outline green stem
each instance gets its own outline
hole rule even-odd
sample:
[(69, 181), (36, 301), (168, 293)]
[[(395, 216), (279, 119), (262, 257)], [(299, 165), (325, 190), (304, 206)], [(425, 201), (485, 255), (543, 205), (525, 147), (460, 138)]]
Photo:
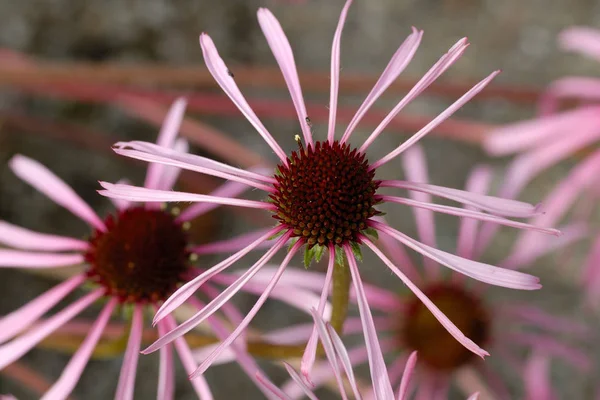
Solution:
[(340, 336), (342, 335), (343, 327), (348, 311), (351, 276), (348, 268), (344, 263), (340, 264), (336, 263), (334, 266), (333, 276), (332, 305), (331, 325)]

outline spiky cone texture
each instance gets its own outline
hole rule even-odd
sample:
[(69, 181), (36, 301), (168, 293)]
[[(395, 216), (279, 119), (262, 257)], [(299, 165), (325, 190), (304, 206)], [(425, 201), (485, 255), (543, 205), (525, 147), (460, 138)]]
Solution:
[[(489, 153), (496, 156), (515, 155), (515, 159), (508, 168), (507, 177), (500, 194), (512, 198), (529, 182), (542, 172), (569, 157), (575, 157), (576, 164), (564, 179), (555, 186), (545, 202), (545, 213), (531, 221), (538, 226), (553, 226), (560, 222), (574, 207), (577, 201), (581, 201), (573, 214), (573, 218), (588, 222), (598, 203), (597, 177), (600, 172), (600, 152), (595, 148), (600, 139), (600, 79), (592, 77), (568, 76), (552, 82), (541, 96), (538, 106), (538, 116), (532, 119), (507, 125), (491, 132), (483, 144)], [(558, 44), (563, 50), (575, 52), (593, 60), (600, 61), (600, 31), (592, 28), (582, 27), (570, 27), (559, 34)], [(580, 283), (585, 288), (588, 303), (597, 308), (600, 303), (600, 238), (596, 237), (582, 272)], [(520, 251), (524, 252), (533, 247), (542, 246), (544, 241), (529, 234), (523, 234)], [(489, 226), (483, 236), (491, 236), (494, 229)], [(571, 101), (568, 106), (565, 101)]]
[[(339, 140), (335, 136), (340, 66), (340, 45), (342, 31), (351, 2), (347, 0), (333, 38), (328, 132), (325, 141), (315, 141), (304, 102), (291, 47), (278, 21), (268, 9), (258, 9), (258, 20), (287, 84), (297, 113), (302, 135), (297, 138), (300, 148), (289, 156), (279, 145), (255, 114), (236, 85), (235, 79), (219, 55), (211, 38), (203, 32), (200, 42), (207, 68), (224, 91), (254, 127), (280, 160), (277, 170), (270, 176), (237, 168), (205, 158), (182, 153), (143, 142), (116, 143), (115, 151), (119, 154), (155, 163), (174, 166), (244, 184), (265, 192), (272, 200), (256, 201), (150, 189), (104, 182), (102, 194), (115, 198), (151, 202), (185, 201), (222, 204), (256, 209), (271, 212), (279, 220), (275, 229), (280, 235), (266, 255), (203, 310), (147, 348), (144, 353), (156, 351), (187, 332), (219, 309), (281, 249), (290, 238), (296, 240), (263, 294), (230, 337), (203, 361), (193, 377), (200, 376), (214, 361), (245, 329), (269, 296), (295, 253), (304, 248), (307, 262), (329, 252), (329, 278), (337, 258), (340, 263), (346, 257), (356, 292), (361, 294), (359, 302), (364, 332), (369, 345), (369, 358), (372, 371), (383, 369), (383, 360), (368, 304), (365, 297), (355, 256), (364, 247), (371, 249), (436, 315), (453, 336), (471, 351), (482, 357), (489, 354), (463, 335), (426, 297), (420, 289), (381, 252), (368, 235), (376, 231), (392, 235), (396, 240), (450, 268), (486, 283), (519, 289), (531, 290), (540, 288), (538, 279), (528, 274), (504, 269), (458, 257), (417, 241), (373, 218), (378, 212), (376, 206), (382, 203), (395, 203), (527, 229), (537, 228), (504, 217), (528, 218), (540, 211), (530, 204), (426, 184), (411, 176), (408, 181), (375, 179), (373, 172), (408, 149), (482, 90), (500, 71), (493, 72), (415, 134), (384, 157), (374, 162), (369, 162), (364, 154), (393, 118), (459, 58), (468, 46), (467, 39), (461, 39), (445, 53), (393, 109), (361, 146), (350, 145), (349, 139), (360, 121), (376, 100), (406, 67), (416, 51), (423, 33), (415, 28), (398, 49)], [(366, 187), (376, 190), (372, 193), (367, 189), (352, 198), (336, 183), (355, 171), (341, 171), (335, 167), (330, 175), (320, 166), (319, 175), (327, 181), (315, 181), (311, 175), (299, 177), (289, 172), (302, 163), (302, 170), (309, 171), (304, 165), (325, 165), (328, 158), (322, 155), (325, 147), (332, 149), (345, 149), (330, 155), (345, 165), (364, 165), (360, 172), (360, 181), (369, 183)], [(154, 321), (159, 322), (190, 297), (203, 283), (236, 262), (244, 254), (236, 253), (180, 289), (167, 300), (156, 315)], [(317, 337), (315, 328), (306, 351), (301, 373), (308, 376), (314, 359)], [(424, 200), (430, 194), (473, 206), (476, 210), (437, 205)], [(378, 194), (377, 189), (385, 187), (408, 189), (416, 199)], [(317, 312), (322, 313), (330, 283), (330, 278), (325, 283)], [(296, 192), (282, 191), (282, 176)], [(290, 213), (306, 216), (309, 220), (299, 221)], [(288, 195), (293, 197), (284, 209), (282, 202)], [(378, 398), (390, 398), (390, 392), (380, 392)], [(291, 180), (301, 178), (302, 182), (295, 187)], [(558, 234), (557, 230), (545, 229), (546, 233)], [(313, 207), (318, 200), (323, 207)], [(314, 246), (313, 239), (324, 246)]]
[[(549, 364), (554, 359), (560, 359), (582, 372), (590, 372), (591, 361), (581, 346), (592, 337), (589, 327), (568, 318), (560, 317), (522, 301), (490, 296), (485, 285), (470, 286), (463, 276), (453, 271), (448, 275), (443, 275), (439, 265), (430, 266), (421, 272), (402, 247), (388, 234), (380, 234), (379, 241), (392, 262), (403, 267), (406, 274), (419, 284), (423, 291), (471, 339), (480, 345), (489, 345), (491, 354), (517, 373), (511, 376), (520, 378), (525, 398), (530, 399), (554, 397), (535, 397), (542, 393), (554, 393), (549, 382)], [(414, 295), (402, 288), (398, 293), (365, 283), (366, 298), (376, 314), (374, 318), (382, 350), (388, 356), (387, 373), (393, 386), (398, 384), (400, 373), (408, 355), (412, 352), (418, 352), (420, 362), (415, 372), (416, 398), (446, 398), (450, 387), (455, 386), (466, 396), (474, 392), (480, 392), (483, 398), (503, 399), (516, 397), (503, 381), (503, 373), (494, 369), (494, 365), (481, 362), (457, 342)], [(538, 258), (564, 249), (587, 235), (588, 231), (585, 225), (574, 224), (564, 228), (562, 237), (524, 254), (516, 251), (520, 248), (518, 241), (510, 253), (498, 264), (516, 270), (528, 268)], [(480, 259), (487, 246), (477, 247), (481, 229), (477, 220), (461, 219), (456, 251), (459, 256), (471, 259)], [(466, 190), (482, 194), (488, 193), (492, 178), (491, 168), (481, 166), (474, 169), (467, 182)], [(309, 271), (295, 271), (289, 282), (319, 293), (326, 279), (323, 274)], [(415, 209), (415, 218), (423, 221), (420, 228), (421, 241), (436, 237), (432, 211)], [(336, 376), (326, 361), (315, 364), (313, 384), (319, 387)], [(360, 344), (347, 350), (351, 368), (366, 363), (368, 354), (366, 344)], [(298, 325), (288, 328), (290, 343), (302, 343), (309, 339), (310, 326)], [(408, 175), (417, 173), (426, 180), (426, 171), (413, 170), (419, 163), (405, 162), (421, 152), (415, 147), (406, 153), (404, 166)], [(362, 329), (360, 317), (349, 317), (344, 326), (344, 334), (351, 335), (360, 334)], [(303, 394), (296, 382), (290, 381), (281, 389), (292, 399), (302, 398)], [(269, 335), (275, 338), (282, 335), (272, 331)], [(358, 302), (357, 293), (351, 293), (352, 298)]]
[[(35, 232), (0, 220), (0, 244), (9, 247), (0, 249), (0, 268), (40, 269), (82, 265), (83, 271), (61, 283), (9, 314), (0, 318), (0, 370), (14, 362), (54, 332), (69, 333), (69, 324), (77, 315), (97, 302), (104, 303), (102, 310), (93, 324), (86, 324), (89, 329), (86, 337), (57, 380), (42, 399), (66, 399), (72, 392), (113, 314), (120, 309), (131, 316), (131, 327), (115, 395), (115, 399), (133, 399), (136, 369), (144, 326), (144, 311), (155, 312), (166, 297), (189, 278), (201, 274), (203, 270), (192, 265), (192, 259), (201, 254), (216, 254), (244, 249), (244, 253), (260, 246), (276, 229), (261, 230), (222, 241), (196, 245), (190, 244), (185, 230), (191, 221), (215, 208), (218, 204), (194, 204), (178, 214), (171, 213), (156, 203), (141, 205), (122, 200), (114, 200), (116, 212), (102, 220), (67, 184), (38, 162), (18, 154), (10, 162), (10, 167), (17, 176), (90, 225), (92, 232), (88, 240)], [(185, 101), (181, 99), (173, 103), (156, 142), (161, 146), (186, 151), (186, 142), (176, 137), (185, 107)], [(174, 372), (173, 345), (161, 348), (157, 397), (161, 399), (172, 399), (174, 395)], [(169, 191), (175, 183), (180, 169), (153, 163), (147, 170), (145, 188)], [(265, 394), (270, 395), (255, 376), (259, 368), (242, 346), (232, 346), (232, 356)], [(308, 312), (307, 303), (318, 301), (318, 296), (300, 289), (291, 290), (276, 297)], [(197, 366), (193, 353), (184, 338), (177, 338), (174, 346), (187, 372), (191, 374)], [(87, 294), (50, 316), (42, 317), (77, 288), (92, 289)], [(225, 340), (231, 334), (221, 316), (208, 319), (208, 326), (218, 339)], [(234, 197), (247, 190), (248, 186), (231, 181), (216, 189), (212, 194)], [(200, 399), (213, 399), (206, 379), (202, 377), (191, 382)], [(234, 324), (242, 323), (242, 314), (232, 303), (223, 306), (224, 317)], [(157, 324), (157, 337), (175, 328), (175, 318), (169, 316)], [(219, 291), (211, 282), (203, 286), (202, 293), (212, 300)], [(252, 293), (262, 293), (266, 284), (258, 281), (244, 289)], [(192, 296), (187, 302), (195, 310), (203, 309), (204, 304)], [(226, 274), (221, 274), (220, 279), (231, 278)]]

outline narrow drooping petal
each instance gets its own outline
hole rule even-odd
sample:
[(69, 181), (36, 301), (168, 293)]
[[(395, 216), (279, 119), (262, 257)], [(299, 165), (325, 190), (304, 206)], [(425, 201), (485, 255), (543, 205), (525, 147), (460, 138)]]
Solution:
[(264, 8), (260, 8), (257, 13), (260, 26), (275, 57), (282, 73), (295, 107), (306, 144), (312, 146), (313, 142), (311, 130), (305, 105), (292, 50), (288, 40), (279, 22), (269, 10)]
[(67, 237), (37, 232), (14, 225), (4, 221), (0, 221), (0, 243), (12, 247), (25, 250), (48, 251), (67, 251), (86, 250), (90, 245), (86, 242), (78, 239)]
[(407, 205), (412, 207), (453, 215), (464, 218), (471, 218), (481, 221), (492, 222), (499, 225), (503, 225), (521, 229), (524, 229), (558, 236), (562, 233), (559, 230), (551, 228), (546, 228), (501, 217), (467, 209), (422, 202), (410, 199), (391, 196), (379, 196), (384, 201)]
[(330, 336), (326, 328), (325, 323), (321, 317), (317, 313), (314, 309), (311, 312), (320, 340), (337, 384), (340, 395), (343, 400), (348, 399), (344, 387), (342, 373), (339, 365), (336, 351)]
[(538, 207), (527, 203), (511, 199), (507, 199), (491, 196), (484, 195), (456, 189), (421, 183), (395, 180), (382, 180), (380, 186), (383, 187), (391, 187), (424, 192), (439, 197), (455, 201), (463, 204), (472, 206), (480, 210), (486, 211), (499, 216), (519, 218), (528, 218), (536, 215), (540, 213)]
[(417, 352), (413, 351), (406, 362), (406, 364), (398, 392), (398, 400), (405, 400), (407, 397), (410, 380), (414, 371), (417, 359)]
[[(180, 222), (190, 221), (200, 216), (209, 212), (218, 207), (218, 204), (212, 203), (195, 203), (183, 210), (176, 220)], [(216, 197), (224, 197), (233, 198), (237, 197), (251, 188), (246, 185), (235, 182), (227, 182), (217, 188), (208, 195)]]
[[(108, 198), (116, 209), (121, 211), (126, 209), (132, 206), (131, 202), (126, 200), (114, 198)], [(131, 180), (124, 178), (117, 180), (116, 184), (124, 184), (128, 185), (131, 184)]]
[[(164, 147), (172, 148), (178, 134), (180, 125), (184, 115), (187, 103), (185, 99), (179, 97), (172, 105), (164, 121), (157, 139), (156, 145)], [(164, 165), (151, 163), (148, 167), (144, 185), (145, 187), (155, 189), (159, 188), (159, 183), (165, 169)]]
[(339, 89), (340, 65), (340, 54), (341, 38), (347, 15), (349, 8), (352, 3), (352, 0), (347, 0), (342, 10), (334, 36), (333, 40), (331, 53), (330, 80), (331, 80), (330, 87), (329, 113), (328, 124), (328, 131), (327, 138), (330, 143), (333, 144), (335, 137), (336, 118), (337, 110), (337, 105)]
[[(164, 166), (158, 182), (156, 188), (162, 190), (172, 190), (176, 183), (181, 173), (181, 169), (176, 167), (168, 166)], [(176, 140), (172, 149), (180, 153), (187, 153), (189, 149), (189, 146), (186, 140), (181, 138)]]
[[(233, 251), (239, 251), (258, 239), (264, 236), (268, 232), (270, 232), (273, 228), (267, 228), (234, 237), (235, 238), (222, 240), (196, 246), (191, 248), (191, 252), (198, 255), (205, 254), (230, 253)], [(256, 250), (260, 250), (264, 248), (270, 248), (272, 244), (268, 241), (263, 241), (260, 245), (256, 247)]]
[(286, 394), (278, 387), (269, 380), (263, 373), (257, 372), (256, 375), (257, 380), (262, 384), (264, 388), (268, 390), (274, 395), (276, 399), (283, 400), (294, 400)]
[(207, 68), (220, 86), (263, 138), (279, 158), (282, 163), (287, 166), (287, 156), (259, 119), (251, 108), (235, 83), (233, 75), (229, 70), (220, 56), (212, 40), (206, 33), (200, 34), (200, 43)]
[[(278, 239), (277, 243), (268, 251), (251, 267), (232, 284), (224, 290), (204, 308), (176, 328), (160, 338), (142, 352), (145, 354), (152, 353), (161, 347), (188, 332), (207, 318), (216, 312), (220, 307), (231, 299), (256, 273), (261, 268), (284, 246), (290, 235), (289, 233)], [(161, 308), (155, 317), (155, 322), (161, 311), (165, 310)]]
[(184, 192), (170, 191), (164, 191), (120, 184), (113, 184), (106, 182), (100, 181), (101, 186), (106, 190), (99, 190), (98, 193), (104, 196), (114, 198), (119, 198), (131, 201), (146, 202), (203, 202), (242, 207), (253, 208), (268, 210), (275, 210), (276, 206), (270, 203), (259, 201), (236, 199), (225, 197), (217, 197)]
[(372, 225), (375, 229), (383, 231), (395, 238), (405, 245), (422, 254), (432, 258), (439, 263), (455, 271), (459, 272), (477, 280), (494, 285), (517, 289), (528, 290), (535, 290), (541, 288), (537, 277), (519, 272), (496, 267), (488, 264), (462, 258), (452, 254), (427, 246), (388, 226), (377, 222), (372, 222)]
[[(189, 170), (225, 179), (242, 183), (271, 193), (274, 189), (270, 186), (229, 171), (229, 170), (238, 170), (232, 167), (224, 168), (225, 164), (221, 164), (214, 167), (212, 166), (218, 163), (208, 159), (190, 154), (184, 153), (179, 153), (173, 150), (156, 146), (149, 143), (144, 143), (143, 146), (152, 148), (147, 151), (138, 149), (143, 147), (133, 141), (131, 144), (117, 143), (113, 149), (117, 154), (144, 161), (166, 165)], [(126, 149), (123, 147), (131, 147), (134, 149)]]
[(266, 233), (245, 247), (245, 248), (216, 265), (197, 277), (188, 282), (180, 288), (166, 300), (159, 309), (152, 322), (155, 324), (182, 304), (191, 296), (192, 296), (199, 287), (213, 276), (227, 268), (259, 245), (278, 233), (284, 229), (281, 227), (276, 227)]
[[(309, 339), (301, 361), (301, 372), (310, 383), (310, 373), (315, 360), (317, 346), (318, 334), (316, 326), (315, 325)], [(329, 258), (325, 280), (317, 309), (317, 315), (322, 319), (331, 283), (334, 267), (335, 269), (335, 249), (332, 244), (329, 248)]]
[[(157, 400), (171, 400), (174, 398), (175, 388), (175, 369), (173, 359), (173, 350), (171, 345), (167, 345), (160, 349), (160, 355), (157, 394)], [(157, 324), (157, 327), (159, 336), (162, 336), (168, 332), (168, 329), (166, 321), (162, 321)]]
[[(359, 150), (363, 153), (404, 107), (417, 97), (432, 83), (452, 65), (464, 52), (468, 46), (467, 39), (464, 38), (460, 40), (443, 55), (417, 83), (413, 87), (409, 92), (391, 111), (371, 134)], [(417, 35), (417, 45), (421, 38), (423, 32), (412, 32)]]
[[(421, 272), (416, 267), (414, 263), (408, 254), (404, 246), (402, 245), (396, 240), (390, 236), (384, 233), (379, 233), (379, 243), (385, 251), (397, 265), (401, 265), (404, 272), (410, 280), (418, 284), (422, 281)], [(375, 220), (386, 223), (383, 218), (373, 218)]]
[(488, 356), (489, 354), (475, 343), (464, 335), (445, 315), (435, 304), (398, 269), (371, 241), (366, 238), (363, 238), (363, 242), (391, 269), (393, 273), (399, 277), (402, 281), (421, 301), (452, 336), (466, 348), (481, 357)]
[(376, 169), (393, 159), (405, 151), (434, 129), (440, 124), (448, 118), (487, 86), (496, 75), (500, 73), (500, 71), (495, 71), (476, 85), (450, 106), (420, 130), (400, 145), (394, 150), (379, 160), (370, 165), (370, 169)]
[(282, 262), (280, 267), (263, 293), (252, 308), (247, 314), (244, 319), (231, 334), (228, 339), (224, 340), (217, 348), (214, 352), (203, 361), (195, 372), (191, 376), (191, 378), (201, 375), (208, 369), (214, 360), (219, 357), (221, 352), (235, 341), (239, 335), (243, 332), (267, 299), (280, 278), (291, 259), (303, 244), (302, 241), (298, 241), (292, 247)]
[(503, 126), (493, 130), (487, 135), (484, 141), (484, 147), (487, 152), (496, 156), (503, 156), (536, 148), (542, 143), (549, 143), (554, 140), (559, 139), (567, 132), (571, 132), (574, 121), (586, 121), (592, 119), (596, 119), (599, 111), (597, 106), (595, 107), (584, 107), (534, 119)]
[[(192, 373), (196, 367), (196, 363), (193, 356), (192, 352), (184, 338), (179, 338), (174, 341), (174, 345), (181, 361), (188, 375)], [(202, 376), (197, 379), (191, 380), (192, 385), (194, 388), (196, 393), (201, 400), (213, 400), (213, 396), (209, 386), (205, 378)], [(175, 321), (170, 315), (165, 321), (169, 330), (172, 330), (176, 325)]]
[(357, 301), (363, 326), (366, 347), (369, 354), (369, 364), (372, 382), (376, 398), (380, 400), (395, 398), (393, 392), (377, 336), (377, 330), (374, 324), (360, 276), (359, 270), (351, 248), (345, 245), (344, 249), (352, 277), (353, 285), (357, 295)]
[(42, 400), (59, 400), (66, 399), (72, 392), (89, 360), (89, 359), (101, 336), (117, 303), (116, 298), (112, 298), (105, 306), (90, 329), (86, 339), (82, 342), (77, 351), (73, 356), (59, 378), (52, 387), (42, 398)]
[(578, 52), (595, 60), (600, 61), (600, 33), (597, 29), (585, 27), (572, 27), (561, 32), (558, 39), (559, 46), (565, 50)]
[(9, 162), (9, 166), (18, 177), (29, 184), (55, 202), (101, 231), (105, 231), (106, 228), (103, 222), (85, 201), (80, 197), (62, 180), (41, 164), (34, 160), (21, 155), (15, 155)]
[(357, 383), (352, 367), (352, 363), (349, 355), (347, 350), (338, 334), (328, 322), (325, 325), (330, 338), (338, 356), (342, 366), (347, 376), (349, 382), (354, 394), (355, 400), (360, 400), (362, 397), (358, 389)]
[(284, 366), (291, 378), (299, 385), (306, 395), (310, 400), (318, 400), (318, 399), (308, 386), (306, 384), (303, 380), (301, 376), (286, 362), (283, 362)]
[[(470, 218), (461, 218), (460, 220), (459, 231), (457, 241), (457, 255), (464, 258), (473, 259), (478, 229), (477, 230), (478, 224), (477, 220)], [(492, 171), (490, 167), (484, 166), (476, 166), (469, 176), (465, 187), (466, 191), (476, 193), (483, 195), (487, 194), (488, 192), (492, 177)]]
[(553, 393), (550, 381), (549, 360), (547, 356), (536, 352), (529, 359), (525, 366), (524, 371), (525, 395), (525, 399), (530, 400), (544, 399), (545, 400), (551, 400), (556, 398)]
[(348, 140), (350, 136), (354, 131), (356, 127), (373, 104), (404, 70), (410, 62), (419, 46), (424, 32), (420, 31), (413, 27), (411, 33), (400, 46), (392, 57), (388, 64), (376, 83), (359, 108), (348, 125), (341, 140), (342, 143)]
[(576, 322), (571, 319), (551, 314), (538, 307), (523, 303), (511, 304), (506, 305), (502, 304), (497, 310), (501, 313), (511, 318), (518, 318), (521, 323), (529, 324), (538, 328), (544, 329), (545, 331), (552, 332), (559, 334), (563, 334), (583, 339), (590, 337), (591, 331), (591, 327), (583, 323)]
[(0, 370), (21, 357), (49, 335), (65, 323), (73, 318), (103, 295), (105, 289), (97, 289), (73, 303), (27, 332), (12, 341), (0, 346)]
[(135, 381), (143, 328), (143, 321), (142, 306), (137, 303), (134, 307), (129, 337), (120, 373), (119, 380), (115, 396), (115, 400), (132, 400), (135, 386)]
[(82, 284), (85, 279), (85, 275), (80, 274), (57, 285), (23, 306), (0, 319), (0, 344), (10, 339), (25, 329), (47, 312), (76, 288)]
[(70, 266), (83, 263), (84, 259), (82, 254), (45, 253), (40, 253), (11, 250), (0, 249), (0, 268), (4, 267), (15, 268), (27, 268), (38, 269)]
[[(426, 183), (429, 181), (426, 161), (424, 152), (420, 146), (416, 145), (405, 152), (404, 157), (402, 157), (402, 163), (407, 181)], [(437, 248), (434, 215), (432, 211), (425, 208), (413, 207), (412, 208), (420, 241), (429, 246)], [(433, 278), (437, 277), (440, 270), (435, 263), (430, 259), (424, 256), (423, 261), (428, 277)], [(431, 203), (431, 196), (423, 192), (412, 191), (408, 193), (412, 199), (422, 203)]]
[(559, 340), (552, 336), (530, 332), (509, 332), (505, 334), (506, 340), (510, 340), (514, 343), (528, 346), (544, 354), (562, 359), (581, 371), (586, 372), (590, 370), (592, 363), (590, 356), (587, 352)]
[(538, 103), (538, 114), (544, 116), (553, 114), (559, 112), (560, 100), (564, 98), (573, 98), (590, 102), (597, 101), (600, 97), (600, 80), (595, 78), (572, 76), (570, 77), (564, 77), (556, 80), (551, 83), (542, 94)]

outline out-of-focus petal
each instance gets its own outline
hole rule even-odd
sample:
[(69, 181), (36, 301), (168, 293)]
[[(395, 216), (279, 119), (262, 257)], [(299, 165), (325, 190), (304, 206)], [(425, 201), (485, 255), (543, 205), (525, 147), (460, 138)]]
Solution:
[(84, 262), (84, 256), (81, 254), (45, 253), (40, 253), (12, 250), (0, 249), (0, 268), (4, 267), (15, 268), (30, 268), (34, 269), (51, 268), (70, 266), (80, 264)]
[(130, 333), (119, 377), (115, 398), (117, 400), (132, 400), (134, 391), (136, 374), (143, 329), (143, 321), (142, 306), (137, 303), (134, 307)]
[(15, 248), (27, 250), (46, 251), (67, 251), (86, 250), (89, 246), (88, 242), (73, 238), (37, 232), (8, 223), (4, 221), (0, 221), (0, 243)]

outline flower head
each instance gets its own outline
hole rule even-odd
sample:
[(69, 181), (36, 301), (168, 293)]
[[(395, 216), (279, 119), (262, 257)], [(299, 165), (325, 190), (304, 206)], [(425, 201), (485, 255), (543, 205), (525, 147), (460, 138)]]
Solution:
[[(192, 220), (215, 207), (204, 204), (193, 205), (180, 213), (154, 204), (141, 205), (125, 201), (115, 201), (116, 212), (102, 219), (65, 183), (45, 167), (32, 159), (17, 154), (10, 162), (11, 169), (22, 179), (90, 225), (93, 230), (87, 240), (34, 232), (0, 220), (0, 243), (15, 249), (0, 249), (0, 266), (31, 269), (83, 265), (83, 271), (56, 286), (0, 320), (0, 370), (12, 363), (55, 332), (70, 333), (73, 318), (97, 301), (105, 303), (93, 325), (87, 324), (87, 336), (59, 378), (43, 398), (62, 399), (69, 396), (107, 328), (111, 315), (120, 309), (130, 316), (131, 327), (115, 397), (121, 399), (132, 399), (137, 365), (144, 327), (144, 312), (149, 308), (153, 313), (163, 301), (190, 278), (202, 272), (191, 263), (197, 254), (213, 254), (247, 247), (259, 239), (259, 243), (273, 234), (272, 230), (253, 233), (225, 241), (193, 245), (187, 232)], [(186, 143), (177, 139), (178, 128), (185, 109), (185, 100), (178, 100), (171, 108), (158, 139), (160, 145), (185, 151)], [(158, 398), (173, 399), (174, 391), (172, 346), (161, 348)], [(180, 170), (153, 163), (147, 170), (145, 188), (171, 190)], [(186, 370), (191, 374), (197, 367), (192, 351), (183, 338), (179, 338), (173, 343)], [(76, 288), (92, 287), (90, 292), (50, 317), (41, 318)], [(258, 366), (242, 349), (236, 347), (233, 354), (244, 370), (258, 383), (255, 377)], [(246, 186), (236, 183), (220, 186), (213, 194), (235, 196), (246, 190)], [(209, 323), (217, 338), (224, 339), (231, 333), (220, 319), (212, 318)], [(204, 378), (191, 382), (199, 398), (211, 398), (210, 389)], [(160, 336), (176, 327), (175, 319), (170, 315), (158, 324), (154, 336)], [(229, 321), (241, 321), (240, 312), (232, 305), (226, 305), (224, 312)], [(202, 290), (210, 299), (217, 296), (215, 288), (207, 284)], [(193, 297), (188, 303), (194, 309), (201, 309), (205, 305)]]
[[(482, 357), (488, 354), (462, 333), (399, 268), (386, 257), (368, 235), (378, 232), (388, 234), (401, 243), (439, 263), (483, 282), (513, 288), (531, 290), (540, 288), (538, 279), (532, 276), (465, 259), (436, 249), (434, 243), (420, 243), (376, 218), (378, 203), (394, 203), (527, 229), (537, 228), (504, 217), (530, 217), (539, 211), (530, 204), (431, 185), (420, 181), (382, 180), (375, 177), (379, 168), (406, 151), (484, 88), (500, 71), (493, 72), (415, 134), (383, 157), (373, 162), (367, 161), (366, 151), (395, 116), (443, 73), (461, 56), (468, 46), (467, 39), (461, 39), (447, 51), (398, 103), (361, 146), (351, 144), (350, 139), (358, 124), (373, 104), (410, 62), (420, 43), (423, 32), (413, 28), (412, 34), (402, 43), (340, 138), (336, 140), (336, 119), (340, 65), (340, 45), (342, 32), (351, 1), (346, 1), (333, 39), (328, 131), (325, 139), (317, 140), (313, 135), (309, 116), (305, 106), (292, 50), (278, 21), (268, 9), (258, 10), (259, 23), (278, 63), (292, 98), (302, 133), (298, 150), (288, 155), (261, 122), (245, 99), (210, 37), (203, 33), (200, 42), (207, 68), (224, 91), (250, 122), (279, 159), (279, 166), (271, 176), (237, 168), (205, 158), (191, 155), (143, 142), (116, 143), (115, 151), (120, 154), (154, 163), (179, 167), (241, 183), (265, 192), (269, 199), (265, 201), (246, 200), (179, 192), (170, 192), (102, 182), (102, 194), (115, 198), (146, 202), (185, 201), (222, 204), (270, 211), (278, 222), (272, 233), (279, 235), (262, 258), (203, 310), (150, 346), (145, 352), (152, 352), (184, 334), (213, 314), (256, 274), (291, 238), (295, 241), (264, 292), (236, 330), (200, 366), (193, 376), (200, 376), (221, 353), (243, 332), (278, 282), (295, 253), (304, 248), (307, 264), (313, 258), (319, 259), (325, 252), (329, 253), (328, 275), (317, 311), (322, 312), (334, 268), (341, 268), (346, 261), (357, 296), (368, 347), (371, 370), (380, 370), (384, 365), (372, 317), (364, 293), (356, 257), (360, 257), (360, 244), (370, 249), (419, 297), (455, 338), (471, 351)], [(244, 250), (233, 255), (182, 287), (164, 303), (155, 317), (155, 323), (161, 320), (185, 301), (206, 281), (231, 265), (245, 254)], [(307, 377), (313, 362), (317, 335), (314, 330), (306, 350), (302, 371)], [(432, 204), (429, 200), (430, 194), (473, 206), (475, 210)], [(378, 188), (398, 188), (420, 193), (409, 198), (381, 194)], [(375, 384), (377, 395), (382, 398), (390, 398), (386, 384)], [(541, 229), (547, 233), (559, 233), (550, 229)]]

